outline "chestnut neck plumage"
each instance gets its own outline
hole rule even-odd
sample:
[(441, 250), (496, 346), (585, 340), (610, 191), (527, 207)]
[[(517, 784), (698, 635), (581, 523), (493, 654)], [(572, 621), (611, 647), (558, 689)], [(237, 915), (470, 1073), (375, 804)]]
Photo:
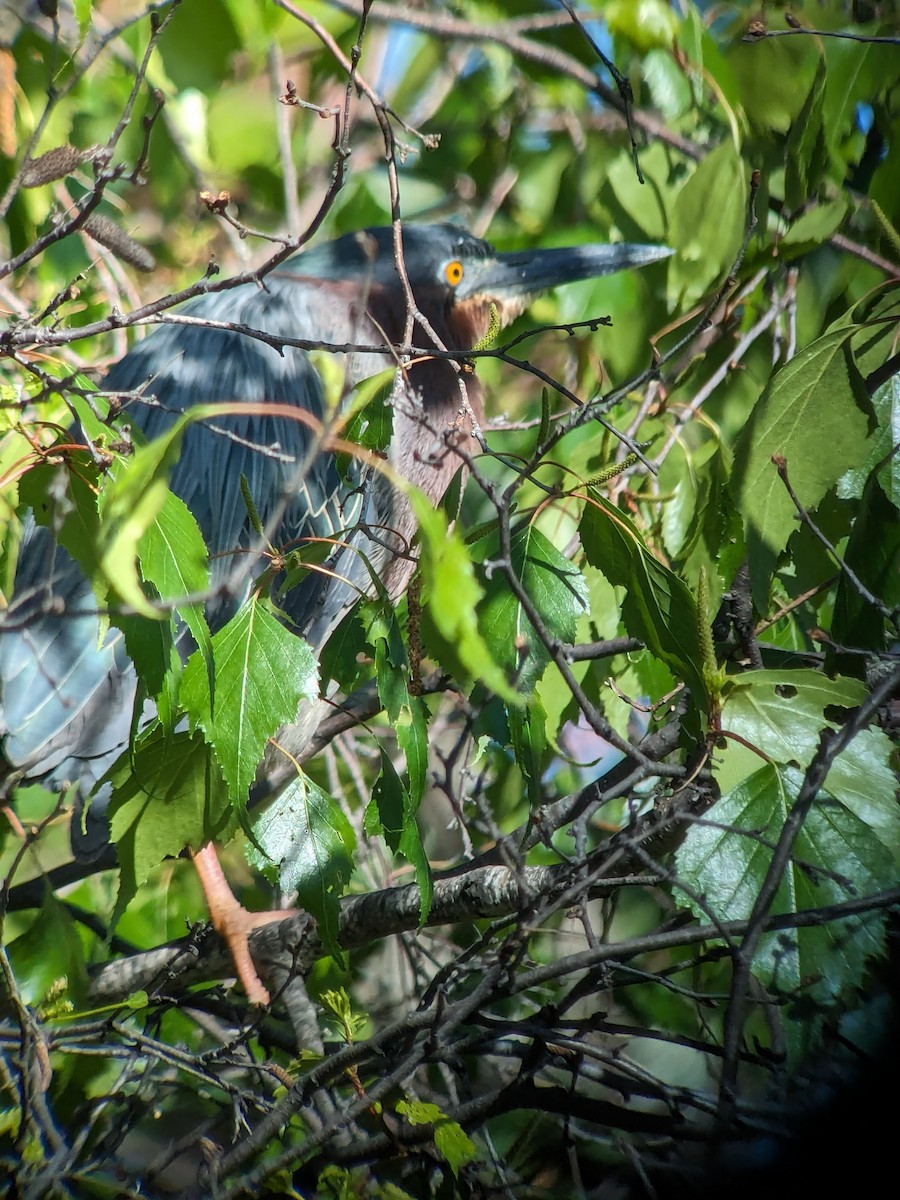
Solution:
[[(465, 482), (468, 460), (480, 450), (474, 431), (483, 424), (483, 391), (471, 365), (445, 359), (423, 357), (399, 371), (392, 398), (393, 430), (388, 460), (391, 471), (423, 492), (436, 507), (440, 504), (457, 475)], [(418, 290), (416, 301), (442, 347), (452, 350), (470, 350), (486, 334), (491, 320), (490, 302), (476, 301), (450, 307), (444, 294)], [(391, 526), (403, 546), (411, 545), (417, 523), (408, 500), (394, 487), (393, 492)], [(384, 582), (392, 597), (402, 594), (415, 568), (415, 558), (402, 554), (387, 565)], [(399, 343), (403, 335), (379, 293), (373, 291), (368, 307), (372, 319), (392, 340)], [(415, 341), (424, 347), (432, 340), (417, 327)]]

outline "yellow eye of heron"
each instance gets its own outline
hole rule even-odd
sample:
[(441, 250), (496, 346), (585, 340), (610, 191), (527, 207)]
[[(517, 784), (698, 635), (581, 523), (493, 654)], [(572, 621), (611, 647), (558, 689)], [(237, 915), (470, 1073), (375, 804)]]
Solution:
[(464, 269), (460, 260), (452, 260), (444, 266), (444, 275), (448, 284), (455, 287), (461, 282), (464, 274)]

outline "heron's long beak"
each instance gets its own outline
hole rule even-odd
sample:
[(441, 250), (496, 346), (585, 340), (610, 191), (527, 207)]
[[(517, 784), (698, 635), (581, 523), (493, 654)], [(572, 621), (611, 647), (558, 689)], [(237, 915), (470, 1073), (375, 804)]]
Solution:
[(663, 246), (628, 244), (587, 244), (573, 247), (509, 252), (482, 260), (467, 261), (465, 276), (455, 290), (459, 300), (481, 295), (500, 300), (524, 299), (552, 287), (646, 265), (668, 257), (675, 251)]

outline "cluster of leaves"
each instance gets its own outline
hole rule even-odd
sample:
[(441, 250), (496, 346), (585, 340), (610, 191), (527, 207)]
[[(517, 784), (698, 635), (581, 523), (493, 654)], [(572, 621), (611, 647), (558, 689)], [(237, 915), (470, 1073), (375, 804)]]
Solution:
[[(805, 1080), (830, 1034), (865, 1049), (884, 1020), (880, 974), (900, 849), (888, 699), (898, 685), (900, 455), (898, 139), (888, 136), (900, 69), (899, 48), (866, 5), (799, 4), (792, 24), (766, 30), (753, 6), (598, 2), (593, 22), (467, 2), (455, 17), (349, 4), (247, 6), (239, 0), (193, 0), (109, 29), (100, 4), (76, 3), (73, 14), (0, 30), (18, 101), (0, 167), (12, 318), (2, 336), (3, 592), (15, 614), (17, 543), (26, 511), (51, 530), (92, 581), (102, 635), (117, 627), (160, 722), (138, 736), (107, 778), (119, 870), (89, 874), (65, 899), (23, 880), (69, 858), (61, 805), (40, 788), (18, 788), (14, 809), (34, 833), (1, 832), (4, 890), (3, 1132), (22, 1177), (96, 1187), (124, 1172), (143, 1192), (206, 1168), (191, 1157), (201, 1129), (221, 1145), (211, 1170), (230, 1187), (400, 1196), (445, 1186), (472, 1195), (499, 1171), (520, 1190), (539, 1176), (527, 1151), (562, 1144), (554, 1113), (586, 1123), (578, 1156), (652, 1178), (715, 1111), (727, 1129), (739, 1093), (744, 1130), (767, 1132), (765, 1090), (783, 1065)], [(420, 532), (417, 588), (396, 610), (378, 595), (346, 619), (317, 664), (261, 587), (211, 636), (207, 552), (194, 517), (166, 485), (188, 424), (215, 414), (199, 405), (146, 445), (84, 370), (120, 353), (140, 306), (122, 245), (149, 242), (158, 264), (150, 299), (208, 289), (210, 255), (246, 266), (249, 225), (325, 226), (330, 234), (390, 221), (393, 191), (407, 220), (460, 215), (504, 246), (617, 238), (670, 245), (674, 257), (648, 271), (575, 285), (532, 306), (531, 321), (555, 327), (522, 351), (514, 330), (474, 356), (493, 418), (457, 520), (412, 494)], [(195, 883), (173, 855), (236, 833), (250, 860), (318, 919), (298, 959), (321, 1026), (283, 999), (293, 1025), (252, 1019), (219, 990), (182, 991), (223, 973), (194, 932), (201, 968), (137, 952), (178, 936), (199, 905)], [(269, 740), (325, 684), (350, 697), (358, 718), (258, 816), (246, 804)], [(343, 435), (378, 453), (390, 437), (390, 419), (378, 397), (357, 408)], [(151, 1124), (135, 1114), (152, 1091), (161, 1167), (139, 1156)], [(220, 220), (184, 200), (214, 182)], [(416, 888), (390, 887), (395, 864), (412, 864)], [(621, 87), (604, 84), (597, 51), (617, 63)], [(87, 227), (96, 209), (127, 241)], [(177, 645), (185, 626), (198, 649), (183, 664)], [(371, 943), (393, 933), (402, 963)], [(235, 1137), (220, 1125), (229, 1107), (242, 1114)], [(579, 324), (611, 312), (614, 329)]]

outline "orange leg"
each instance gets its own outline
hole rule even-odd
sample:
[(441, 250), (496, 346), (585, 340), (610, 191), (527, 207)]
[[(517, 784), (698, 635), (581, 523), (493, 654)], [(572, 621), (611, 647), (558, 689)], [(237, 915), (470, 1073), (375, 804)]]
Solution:
[(226, 943), (232, 956), (237, 975), (252, 1005), (267, 1006), (270, 1002), (270, 994), (260, 979), (250, 955), (248, 939), (252, 930), (273, 921), (296, 915), (297, 909), (250, 913), (236, 899), (224, 875), (213, 844), (209, 843), (195, 853), (191, 853), (207, 902), (213, 926)]

